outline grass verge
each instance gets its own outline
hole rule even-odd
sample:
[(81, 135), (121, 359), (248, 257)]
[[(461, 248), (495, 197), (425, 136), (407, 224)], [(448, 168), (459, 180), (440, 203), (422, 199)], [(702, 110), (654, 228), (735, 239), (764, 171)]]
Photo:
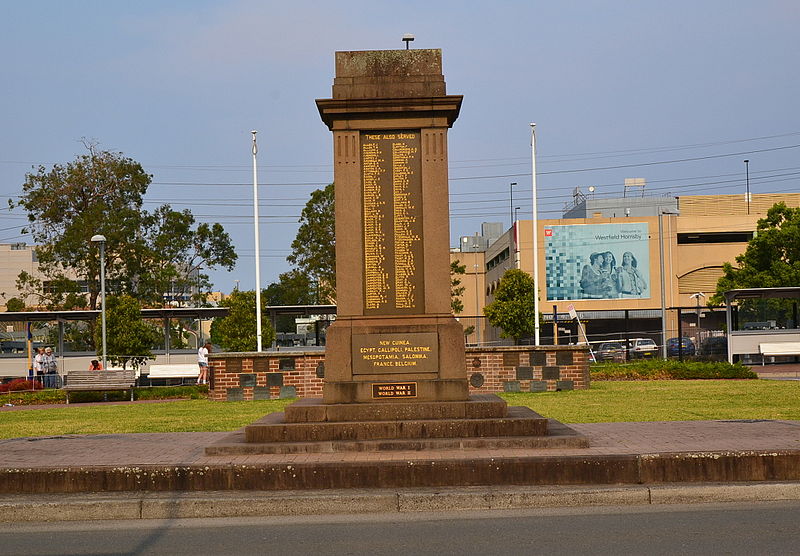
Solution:
[(509, 404), (527, 406), (543, 415), (568, 423), (747, 419), (800, 420), (800, 381), (746, 380), (666, 380), (662, 381), (595, 381), (589, 390), (535, 393), (506, 393), (500, 394)]
[(2, 412), (0, 422), (0, 438), (10, 438), (72, 434), (114, 434), (119, 433), (232, 431), (251, 423), (269, 413), (280, 411), (293, 400), (280, 400), (237, 402), (216, 402), (208, 400), (183, 400), (166, 403), (91, 406), (82, 407), (74, 405), (45, 409), (13, 411)]

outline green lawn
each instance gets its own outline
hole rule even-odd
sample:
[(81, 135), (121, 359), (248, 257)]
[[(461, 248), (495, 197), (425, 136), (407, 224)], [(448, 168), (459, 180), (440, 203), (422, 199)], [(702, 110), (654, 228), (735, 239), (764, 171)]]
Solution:
[(161, 403), (95, 406), (62, 405), (49, 409), (11, 411), (0, 413), (0, 438), (11, 438), (33, 436), (46, 436), (66, 434), (92, 434), (205, 431), (231, 431), (253, 422), (268, 413), (279, 411), (294, 400), (251, 401), (247, 402), (216, 402), (208, 400), (182, 400)]
[[(595, 381), (590, 390), (541, 393), (501, 394), (512, 405), (526, 405), (545, 416), (569, 423), (675, 420), (750, 419), (779, 419), (800, 420), (800, 382), (759, 380), (665, 380), (661, 381)], [(145, 432), (218, 431), (234, 430), (252, 422), (268, 413), (282, 410), (291, 400), (247, 402), (216, 402), (205, 400), (185, 400), (148, 404), (93, 406), (58, 406), (51, 409), (0, 412), (0, 438), (70, 434), (99, 434)]]
[(750, 380), (661, 380), (657, 381), (595, 381), (589, 390), (580, 390), (561, 392), (500, 394), (511, 405), (525, 405), (543, 415), (568, 423), (737, 419), (777, 419), (800, 420), (800, 381)]

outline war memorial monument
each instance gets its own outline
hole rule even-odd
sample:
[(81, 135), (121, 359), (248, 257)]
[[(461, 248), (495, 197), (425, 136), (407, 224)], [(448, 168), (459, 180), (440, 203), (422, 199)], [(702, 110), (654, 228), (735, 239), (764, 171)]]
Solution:
[[(526, 407), (510, 407), (495, 393), (469, 395), (463, 327), (452, 315), (450, 301), (448, 161), (447, 134), (459, 114), (463, 96), (446, 94), (440, 49), (337, 52), (332, 98), (316, 100), (320, 116), (333, 134), (336, 226), (337, 318), (327, 331), (322, 398), (307, 397), (288, 406), (284, 413), (273, 413), (246, 427), (241, 442), (213, 446), (207, 453), (266, 453), (460, 448), (497, 446), (542, 447), (550, 440), (564, 447), (565, 435), (548, 435), (548, 420)], [(559, 425), (572, 445), (585, 445), (585, 439)]]

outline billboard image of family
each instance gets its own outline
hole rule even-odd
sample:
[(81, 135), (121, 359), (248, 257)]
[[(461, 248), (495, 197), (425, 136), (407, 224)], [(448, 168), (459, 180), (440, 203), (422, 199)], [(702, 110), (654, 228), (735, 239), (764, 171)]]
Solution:
[(546, 286), (547, 300), (647, 298), (651, 296), (648, 224), (635, 222), (620, 224), (598, 224), (551, 226), (545, 227)]

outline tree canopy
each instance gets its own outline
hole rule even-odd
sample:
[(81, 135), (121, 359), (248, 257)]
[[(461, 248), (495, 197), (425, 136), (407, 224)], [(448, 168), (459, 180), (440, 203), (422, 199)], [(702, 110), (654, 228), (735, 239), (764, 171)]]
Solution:
[(457, 315), (463, 311), (464, 307), (461, 297), (466, 289), (462, 284), (461, 276), (465, 275), (466, 271), (466, 265), (461, 265), (459, 260), (453, 260), (450, 265), (451, 287), (451, 308), (453, 313)]
[(330, 184), (323, 189), (314, 190), (301, 213), (299, 230), (291, 246), (292, 252), (286, 259), (316, 282), (317, 296), (316, 303), (328, 303), (335, 298), (336, 284), (335, 257), (335, 227), (334, 184)]
[(165, 204), (151, 213), (142, 208), (143, 198), (152, 179), (139, 163), (121, 153), (100, 150), (92, 143), (84, 142), (88, 152), (65, 164), (56, 164), (50, 169), (43, 166), (27, 174), (20, 200), (9, 205), (22, 207), (27, 213), (28, 223), (22, 232), (31, 232), (43, 281), (24, 272), (18, 277), (18, 286), (25, 296), (35, 296), (40, 303), (57, 309), (83, 300), (79, 282), (84, 282), (89, 292), (88, 307), (97, 308), (100, 264), (98, 247), (90, 241), (96, 233), (105, 236), (107, 290), (112, 293), (131, 295), (146, 303), (162, 305), (164, 293), (185, 291), (191, 286), (203, 289), (209, 286), (207, 276), (199, 269), (220, 266), (231, 270), (237, 259), (228, 235), (219, 224), (197, 226), (190, 211), (175, 211)]
[(800, 286), (800, 208), (787, 207), (782, 201), (768, 210), (766, 217), (759, 220), (755, 235), (750, 241), (744, 253), (736, 257), (736, 265), (725, 263), (723, 267), (723, 275), (717, 283), (716, 295), (709, 300), (716, 305), (723, 301), (723, 293), (728, 290), (744, 288)]
[[(211, 337), (212, 341), (228, 351), (240, 352), (253, 351), (257, 350), (255, 292), (251, 291), (235, 291), (220, 303), (231, 309), (226, 317), (214, 320), (211, 329)], [(274, 339), (274, 332), (268, 318), (262, 318), (262, 346), (270, 346)], [(262, 292), (262, 307), (266, 305), (264, 292)]]
[[(154, 359), (151, 349), (159, 341), (159, 334), (156, 328), (141, 319), (141, 306), (137, 300), (127, 295), (107, 296), (106, 303), (107, 324), (106, 322), (107, 357), (111, 364), (121, 366), (125, 368), (129, 365), (136, 370), (149, 359)], [(101, 355), (102, 345), (100, 322), (95, 328), (95, 339), (98, 355)]]
[(535, 330), (535, 295), (536, 291), (532, 277), (520, 269), (511, 269), (505, 272), (495, 292), (495, 300), (484, 307), (484, 314), (492, 325), (501, 328), (501, 337), (512, 338), (517, 344), (521, 338), (533, 335)]
[[(265, 305), (308, 305), (315, 304), (317, 299), (315, 290), (316, 284), (311, 281), (307, 275), (296, 269), (280, 274), (278, 282), (270, 284), (265, 290), (263, 296)], [(296, 328), (294, 315), (279, 315), (276, 320), (276, 327), (278, 332), (294, 332)]]

